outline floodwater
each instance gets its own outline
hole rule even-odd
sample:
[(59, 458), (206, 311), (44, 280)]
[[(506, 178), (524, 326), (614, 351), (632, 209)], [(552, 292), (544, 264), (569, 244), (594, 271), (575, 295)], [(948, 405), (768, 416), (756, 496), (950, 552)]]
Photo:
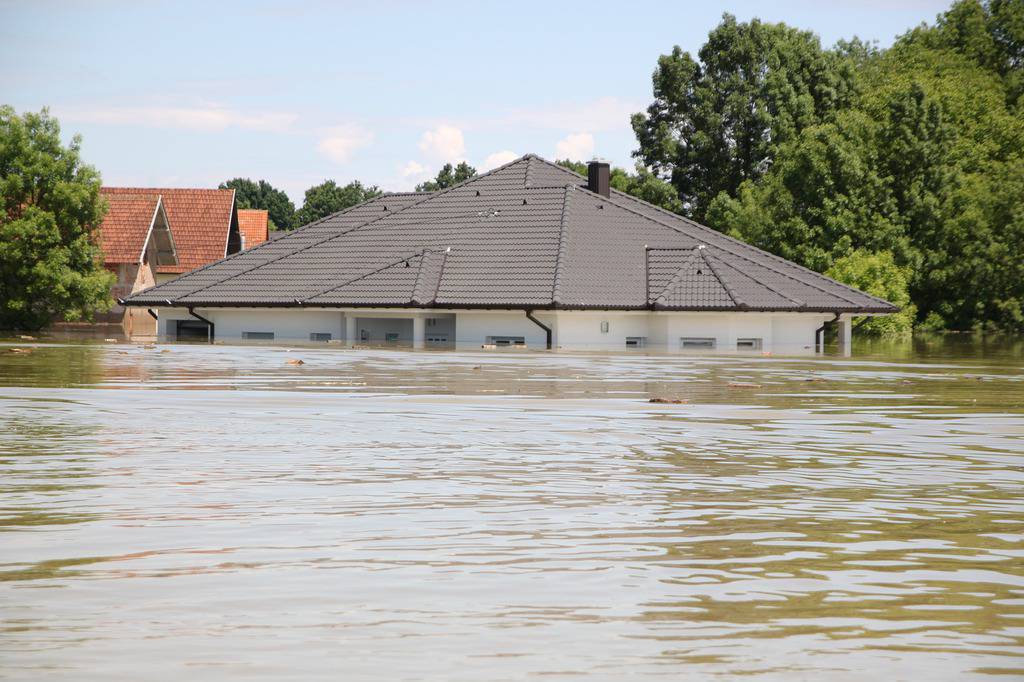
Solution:
[[(474, 680), (567, 679), (932, 680), (1008, 679), (1024, 677), (1024, 344), (945, 343), (861, 349), (854, 359), (574, 354), (513, 351), (447, 352), (167, 345), (15, 343), (32, 353), (0, 353), (0, 678), (27, 680)], [(650, 397), (686, 400), (680, 404), (651, 404)]]

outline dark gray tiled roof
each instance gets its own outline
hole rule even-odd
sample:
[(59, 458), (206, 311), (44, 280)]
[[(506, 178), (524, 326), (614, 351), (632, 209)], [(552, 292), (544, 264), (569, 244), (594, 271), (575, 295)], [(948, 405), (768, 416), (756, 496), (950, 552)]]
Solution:
[(586, 179), (531, 154), (449, 189), (431, 193), (388, 194), (333, 215), (258, 246), (132, 296), (127, 302), (132, 305), (275, 306), (475, 307), (890, 312), (896, 309), (890, 304), (615, 190), (607, 199), (586, 189)]

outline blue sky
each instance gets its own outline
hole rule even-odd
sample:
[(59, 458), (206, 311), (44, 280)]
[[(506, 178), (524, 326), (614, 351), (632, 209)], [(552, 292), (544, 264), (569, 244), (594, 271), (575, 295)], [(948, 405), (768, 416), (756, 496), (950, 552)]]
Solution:
[(635, 141), (627, 117), (651, 102), (650, 76), (658, 57), (676, 45), (695, 53), (725, 11), (745, 20), (755, 16), (815, 31), (826, 45), (855, 35), (888, 46), (895, 36), (943, 11), (949, 3), (924, 0), (863, 0), (844, 3), (798, 0), (775, 2), (529, 2), (305, 2), (59, 2), (0, 2), (0, 101), (22, 111), (49, 106), (67, 134), (82, 133), (85, 159), (100, 169), (107, 185), (212, 186), (236, 175), (269, 180), (300, 203), (304, 189), (329, 177), (343, 184), (354, 178), (390, 190), (406, 190), (437, 170), (445, 160), (464, 159), (483, 170), (527, 152), (585, 160), (596, 155), (630, 167)]

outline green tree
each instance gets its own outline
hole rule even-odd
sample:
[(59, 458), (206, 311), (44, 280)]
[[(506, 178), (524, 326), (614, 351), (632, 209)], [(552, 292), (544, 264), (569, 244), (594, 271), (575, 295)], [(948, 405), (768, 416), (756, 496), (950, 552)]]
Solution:
[(116, 277), (102, 267), (102, 256), (94, 234), (107, 210), (100, 196), (101, 179), (95, 169), (80, 162), (80, 137), (75, 136), (67, 147), (61, 145), (59, 123), (45, 110), (20, 116), (8, 105), (0, 108), (0, 328), (35, 330), (62, 316), (68, 320), (91, 319), (94, 312), (109, 310), (112, 303), (110, 291)]
[[(653, 173), (638, 163), (635, 168), (635, 173), (631, 174), (624, 169), (617, 167), (612, 167), (610, 171), (610, 186), (613, 188), (670, 211), (677, 213), (683, 213), (683, 206), (674, 187), (669, 183), (659, 178)], [(564, 159), (555, 163), (586, 177), (588, 171), (586, 163)]]
[(377, 186), (364, 186), (360, 181), (353, 181), (344, 186), (339, 186), (331, 179), (306, 190), (303, 206), (295, 213), (295, 226), (303, 226), (339, 211), (380, 196), (382, 193)]
[(247, 178), (234, 178), (219, 185), (219, 189), (234, 189), (238, 208), (267, 210), (271, 230), (289, 230), (294, 228), (295, 206), (284, 191), (275, 188), (265, 180), (254, 181)]
[(634, 155), (659, 176), (670, 178), (689, 215), (701, 220), (710, 202), (721, 192), (733, 195), (745, 180), (758, 180), (771, 166), (778, 146), (794, 138), (806, 128), (830, 119), (836, 110), (847, 105), (855, 95), (857, 57), (864, 58), (860, 49), (823, 50), (816, 35), (781, 24), (763, 23), (756, 19), (742, 24), (727, 13), (698, 53), (699, 62), (676, 46), (670, 54), (661, 56), (653, 76), (654, 101), (644, 113), (634, 114), (631, 122), (640, 146)]
[(1024, 91), (1024, 0), (957, 0), (946, 13), (940, 14), (934, 26), (922, 25), (902, 37), (903, 43), (917, 43), (933, 49), (949, 49), (967, 57), (980, 66), (998, 74), (1004, 81), (1008, 101), (1012, 106)]
[(897, 265), (891, 252), (872, 252), (865, 250), (856, 250), (837, 260), (825, 273), (829, 277), (875, 296), (885, 299), (901, 308), (899, 313), (882, 317), (866, 317), (855, 320), (857, 330), (871, 335), (891, 338), (908, 336), (912, 331), (916, 315), (916, 310), (909, 293), (909, 270)]
[(415, 191), (420, 192), (431, 192), (445, 189), (469, 179), (477, 175), (477, 170), (465, 162), (461, 162), (455, 167), (450, 163), (446, 163), (438, 173), (435, 179), (427, 181), (416, 186)]
[(825, 271), (857, 249), (891, 252), (897, 265), (910, 271), (909, 289), (920, 318), (933, 326), (961, 329), (980, 327), (1023, 329), (1024, 273), (1024, 237), (1014, 196), (1022, 196), (1020, 151), (1024, 146), (1024, 120), (1007, 104), (1005, 80), (970, 56), (942, 47), (930, 47), (918, 31), (862, 65), (864, 92), (850, 109), (837, 113), (833, 121), (808, 128), (799, 137), (779, 146), (773, 166), (760, 180), (743, 182), (735, 194), (720, 193), (706, 212), (708, 222), (719, 229), (816, 270)]

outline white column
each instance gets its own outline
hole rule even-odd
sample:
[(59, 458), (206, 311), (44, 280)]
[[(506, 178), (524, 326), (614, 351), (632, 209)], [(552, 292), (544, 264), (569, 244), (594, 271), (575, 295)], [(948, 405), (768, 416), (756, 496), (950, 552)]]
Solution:
[(852, 318), (848, 315), (844, 314), (839, 316), (838, 325), (838, 342), (840, 355), (847, 357), (851, 356), (852, 352), (851, 341), (852, 343)]
[(417, 315), (413, 317), (413, 349), (421, 349), (425, 347), (425, 318), (421, 315)]
[(345, 312), (345, 339), (346, 343), (350, 348), (357, 341), (356, 336), (356, 325), (357, 319), (354, 313)]

